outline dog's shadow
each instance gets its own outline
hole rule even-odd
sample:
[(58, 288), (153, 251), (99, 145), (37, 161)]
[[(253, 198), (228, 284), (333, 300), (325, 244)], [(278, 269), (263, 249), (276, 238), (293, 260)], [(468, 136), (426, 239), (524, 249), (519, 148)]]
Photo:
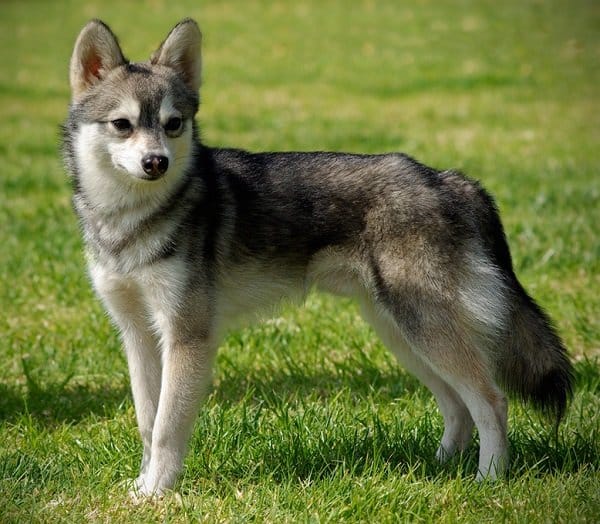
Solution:
[[(188, 478), (215, 476), (230, 479), (265, 476), (280, 481), (326, 478), (347, 470), (355, 474), (372, 469), (374, 461), (383, 461), (389, 469), (399, 473), (418, 470), (417, 476), (434, 478), (443, 468), (433, 458), (442, 429), (441, 418), (429, 412), (416, 423), (396, 424), (401, 417), (389, 416), (396, 408), (400, 414), (404, 404), (430, 402), (430, 394), (417, 380), (396, 366), (379, 368), (370, 362), (362, 362), (361, 368), (353, 365), (323, 369), (303, 363), (261, 370), (236, 368), (234, 363), (221, 361), (220, 371), (211, 394), (207, 411), (201, 413), (192, 444), (194, 458), (188, 465)], [(470, 452), (460, 459), (466, 471), (476, 470), (476, 454)], [(235, 449), (218, 438), (221, 434), (234, 435)], [(254, 458), (250, 461), (240, 461), (239, 456)]]
[[(394, 408), (400, 410), (418, 409), (420, 417), (389, 418), (389, 411), (381, 416), (373, 410), (372, 416), (357, 415), (359, 430), (338, 431), (328, 420), (325, 412), (322, 425), (312, 429), (321, 435), (317, 444), (308, 439), (267, 434), (263, 438), (269, 442), (269, 451), (261, 455), (261, 467), (256, 470), (258, 475), (266, 473), (274, 478), (312, 478), (339, 474), (340, 465), (353, 471), (369, 469), (375, 454), (397, 473), (413, 472), (422, 478), (474, 476), (477, 471), (479, 441), (475, 431), (472, 445), (463, 453), (445, 464), (439, 464), (433, 457), (442, 432), (441, 416), (430, 408), (434, 403), (426, 389), (414, 378), (396, 366), (380, 368), (364, 361), (362, 368), (356, 367), (341, 372), (317, 370), (313, 367), (283, 367), (271, 373), (229, 369), (217, 383), (212, 395), (215, 404), (226, 410), (240, 403), (280, 411), (285, 419), (288, 412), (297, 417), (300, 431), (305, 421), (301, 419), (313, 403), (334, 401), (340, 391), (345, 391), (359, 403), (372, 404), (394, 403)], [(578, 412), (581, 399), (576, 398), (556, 437), (552, 423), (527, 408), (517, 416), (509, 435), (512, 452), (510, 477), (530, 476), (539, 477), (559, 471), (578, 471), (600, 463), (600, 451), (595, 440), (595, 428), (580, 432)], [(575, 364), (576, 391), (583, 396), (600, 393), (600, 369), (595, 362), (583, 361)], [(227, 476), (236, 477), (240, 466), (234, 456)], [(196, 440), (199, 452), (205, 444), (206, 430)], [(229, 458), (219, 463), (219, 475), (228, 470)], [(211, 466), (205, 462), (197, 475), (204, 476)], [(415, 399), (428, 407), (412, 405)], [(242, 423), (241, 433), (247, 430)]]
[(304, 398), (310, 396), (314, 398), (326, 398), (335, 396), (342, 390), (349, 390), (354, 397), (365, 399), (374, 396), (383, 402), (395, 400), (418, 391), (425, 391), (424, 387), (413, 377), (398, 367), (388, 367), (382, 369), (369, 361), (359, 364), (346, 365), (342, 368), (328, 369), (317, 369), (313, 366), (291, 363), (273, 370), (265, 369), (258, 371), (237, 368), (228, 362), (224, 373), (220, 373), (216, 378), (213, 389), (213, 395), (219, 404), (227, 406), (241, 402), (268, 402), (277, 398), (281, 399)]

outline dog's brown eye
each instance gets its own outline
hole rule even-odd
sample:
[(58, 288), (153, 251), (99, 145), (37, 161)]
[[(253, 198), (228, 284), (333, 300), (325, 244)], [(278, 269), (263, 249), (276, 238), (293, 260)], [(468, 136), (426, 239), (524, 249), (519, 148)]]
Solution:
[(113, 126), (117, 131), (124, 132), (131, 131), (132, 129), (132, 125), (130, 121), (126, 119), (116, 119), (111, 122)]
[(164, 126), (164, 129), (169, 132), (175, 132), (179, 130), (181, 128), (182, 124), (182, 119), (178, 117), (172, 117), (174, 118), (170, 118)]

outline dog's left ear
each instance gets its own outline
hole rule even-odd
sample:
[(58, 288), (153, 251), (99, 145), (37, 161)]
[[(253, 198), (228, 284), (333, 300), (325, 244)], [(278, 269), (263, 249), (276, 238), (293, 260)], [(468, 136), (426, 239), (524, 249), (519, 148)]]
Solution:
[(188, 18), (183, 20), (174, 27), (169, 34), (166, 39), (152, 55), (150, 60), (151, 64), (162, 65), (169, 67), (177, 71), (186, 84), (192, 91), (197, 92), (200, 86), (201, 76), (201, 33), (197, 23), (193, 20)]

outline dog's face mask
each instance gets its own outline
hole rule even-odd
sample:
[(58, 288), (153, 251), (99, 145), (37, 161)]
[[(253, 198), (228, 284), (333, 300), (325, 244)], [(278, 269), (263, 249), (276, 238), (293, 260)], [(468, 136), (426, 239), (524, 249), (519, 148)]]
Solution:
[(71, 113), (76, 115), (78, 139), (75, 154), (80, 171), (95, 167), (96, 172), (111, 173), (117, 177), (124, 175), (130, 180), (146, 183), (176, 177), (186, 168), (194, 136), (194, 117), (198, 107), (198, 94), (201, 66), (200, 52), (201, 34), (195, 22), (187, 20), (176, 26), (146, 63), (132, 64), (125, 59), (116, 38), (107, 26), (97, 21), (90, 22), (81, 32), (76, 42), (70, 65), (70, 81), (72, 93)]

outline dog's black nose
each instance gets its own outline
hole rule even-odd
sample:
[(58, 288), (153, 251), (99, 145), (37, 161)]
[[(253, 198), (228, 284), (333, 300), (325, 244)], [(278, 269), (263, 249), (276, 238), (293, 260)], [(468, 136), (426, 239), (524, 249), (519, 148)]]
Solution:
[(142, 165), (144, 172), (150, 175), (154, 178), (164, 174), (167, 171), (169, 163), (168, 158), (165, 156), (153, 154), (147, 154), (142, 159)]

